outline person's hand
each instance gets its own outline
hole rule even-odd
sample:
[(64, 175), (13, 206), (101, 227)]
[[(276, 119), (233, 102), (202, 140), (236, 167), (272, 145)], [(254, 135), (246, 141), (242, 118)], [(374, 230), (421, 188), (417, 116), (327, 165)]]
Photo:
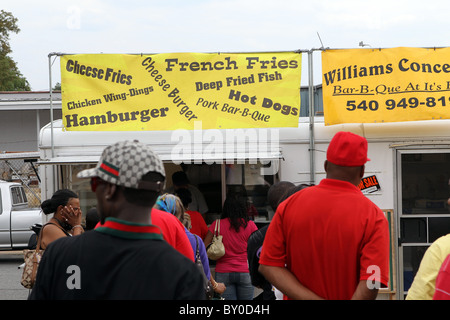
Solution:
[(217, 286), (214, 289), (215, 292), (219, 294), (223, 294), (225, 292), (226, 288), (227, 287), (223, 284), (225, 283), (220, 283), (216, 282)]
[(61, 213), (62, 216), (65, 220), (65, 222), (73, 227), (81, 224), (82, 217), (82, 213), (81, 208), (74, 208), (70, 205), (68, 206), (64, 206)]

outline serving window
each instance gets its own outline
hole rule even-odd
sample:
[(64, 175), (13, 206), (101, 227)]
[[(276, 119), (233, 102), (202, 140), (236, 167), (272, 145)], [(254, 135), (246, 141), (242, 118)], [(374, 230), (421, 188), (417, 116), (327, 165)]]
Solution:
[(278, 167), (278, 161), (263, 161), (253, 161), (251, 162), (247, 161), (243, 163), (203, 164), (187, 164), (175, 165), (171, 163), (166, 163), (165, 166), (167, 179), (166, 184), (166, 188), (170, 188), (172, 185), (171, 177), (172, 173), (180, 170), (185, 172), (191, 184), (197, 187), (203, 195), (208, 206), (208, 211), (204, 216), (206, 223), (209, 224), (219, 217), (222, 211), (222, 206), (228, 194), (232, 194), (237, 195), (246, 204), (248, 213), (251, 219), (262, 223), (270, 221), (273, 215), (273, 212), (267, 202), (267, 192), (270, 186), (279, 180)]
[[(171, 162), (164, 162), (166, 174), (166, 190), (172, 187), (172, 174), (177, 171), (184, 171), (192, 185), (198, 188), (203, 195), (209, 209), (204, 215), (205, 220), (208, 225), (220, 216), (223, 204), (228, 194), (232, 193), (239, 196), (247, 206), (247, 211), (251, 219), (258, 223), (266, 223), (270, 221), (274, 214), (267, 201), (267, 192), (270, 186), (279, 180), (279, 163), (277, 158), (272, 160), (250, 160), (230, 163), (209, 164), (205, 163), (197, 164), (175, 164)], [(55, 190), (62, 188), (68, 188), (80, 195), (80, 203), (84, 216), (91, 207), (96, 206), (95, 194), (91, 191), (89, 179), (78, 179), (77, 174), (83, 170), (95, 167), (95, 163), (70, 163), (58, 165), (58, 186)]]

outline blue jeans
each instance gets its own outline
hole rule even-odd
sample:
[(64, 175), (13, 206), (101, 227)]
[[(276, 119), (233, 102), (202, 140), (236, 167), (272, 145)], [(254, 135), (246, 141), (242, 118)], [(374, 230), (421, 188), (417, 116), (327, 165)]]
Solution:
[(254, 290), (249, 273), (221, 273), (215, 272), (215, 281), (224, 283), (226, 287), (225, 291), (222, 295), (223, 298), (227, 300), (253, 300)]

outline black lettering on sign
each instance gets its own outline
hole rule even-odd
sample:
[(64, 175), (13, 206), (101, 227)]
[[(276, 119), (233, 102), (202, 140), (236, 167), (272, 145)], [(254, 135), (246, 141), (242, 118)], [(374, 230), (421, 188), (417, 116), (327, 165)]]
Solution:
[(364, 193), (370, 193), (375, 192), (381, 189), (380, 185), (376, 176), (375, 175), (371, 175), (373, 176), (370, 176), (362, 178), (360, 183), (358, 187)]

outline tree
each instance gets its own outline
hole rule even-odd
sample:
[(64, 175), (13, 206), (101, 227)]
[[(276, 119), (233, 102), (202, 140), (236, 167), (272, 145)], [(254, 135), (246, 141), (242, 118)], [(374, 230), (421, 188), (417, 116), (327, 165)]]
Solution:
[(28, 82), (18, 69), (16, 63), (9, 55), (12, 51), (9, 42), (9, 34), (12, 32), (17, 33), (21, 31), (17, 25), (17, 19), (9, 12), (0, 9), (0, 91), (30, 91), (30, 86)]
[(58, 81), (52, 89), (54, 91), (61, 91), (61, 83), (59, 82)]

